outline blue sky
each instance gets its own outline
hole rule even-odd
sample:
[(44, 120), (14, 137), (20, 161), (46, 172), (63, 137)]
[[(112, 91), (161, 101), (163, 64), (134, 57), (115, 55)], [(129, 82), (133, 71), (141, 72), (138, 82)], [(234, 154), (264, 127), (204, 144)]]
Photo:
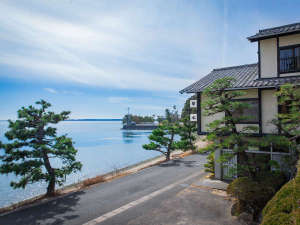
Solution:
[(132, 113), (144, 115), (163, 114), (165, 108), (175, 104), (181, 109), (188, 95), (180, 95), (178, 91), (205, 75), (214, 68), (257, 62), (257, 44), (248, 42), (247, 37), (254, 34), (260, 29), (292, 23), (299, 22), (298, 1), (241, 1), (159, 0), (40, 0), (1, 0), (0, 5), (0, 97), (1, 101), (0, 112), (0, 119), (16, 118), (16, 111), (22, 106), (29, 105), (42, 98), (51, 102), (55, 111), (72, 110), (71, 118), (121, 118), (129, 106)]

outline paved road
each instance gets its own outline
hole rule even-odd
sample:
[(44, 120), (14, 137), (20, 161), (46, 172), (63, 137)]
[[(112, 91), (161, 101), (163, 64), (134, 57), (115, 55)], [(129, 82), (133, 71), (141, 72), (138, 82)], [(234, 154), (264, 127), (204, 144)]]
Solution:
[(83, 224), (105, 224), (117, 225), (130, 224), (133, 218), (140, 218), (140, 222), (136, 224), (150, 224), (151, 218), (145, 216), (145, 221), (141, 222), (143, 213), (154, 211), (163, 199), (167, 199), (177, 193), (184, 189), (197, 179), (204, 177), (203, 167), (206, 157), (202, 155), (192, 155), (184, 158), (172, 161), (156, 166), (145, 169), (137, 173), (120, 178), (107, 183), (103, 183), (78, 192), (74, 193), (31, 207), (20, 210), (0, 217), (0, 225), (32, 225), (39, 224), (43, 225), (54, 224), (82, 225)]

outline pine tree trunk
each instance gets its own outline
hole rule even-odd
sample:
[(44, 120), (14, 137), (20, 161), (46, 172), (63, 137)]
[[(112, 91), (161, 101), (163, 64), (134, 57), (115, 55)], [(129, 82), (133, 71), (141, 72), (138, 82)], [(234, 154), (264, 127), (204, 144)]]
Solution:
[(48, 184), (47, 190), (47, 194), (46, 195), (50, 197), (56, 196), (55, 195), (55, 178), (54, 174), (53, 174)]
[(47, 189), (47, 196), (54, 196), (55, 194), (55, 181), (56, 181), (54, 168), (51, 167), (50, 161), (48, 156), (46, 152), (44, 150), (43, 152), (43, 158), (45, 166), (46, 169), (50, 177), (50, 178)]
[[(43, 148), (42, 151), (42, 156), (44, 163), (44, 165), (50, 177), (49, 183), (48, 184), (47, 191), (46, 195), (50, 197), (55, 195), (55, 184), (56, 180), (55, 173), (55, 169), (51, 167), (50, 161), (48, 155), (48, 154)], [(41, 145), (45, 143), (43, 143), (44, 131), (43, 132), (44, 127), (42, 126), (43, 127), (39, 127), (38, 134), (38, 141)]]
[(170, 159), (171, 152), (171, 148), (173, 143), (174, 137), (174, 132), (172, 132), (169, 144), (168, 143), (168, 147), (166, 155), (166, 160), (169, 161)]
[(166, 161), (169, 161), (170, 159), (170, 153), (172, 152), (168, 151), (167, 150), (166, 157)]

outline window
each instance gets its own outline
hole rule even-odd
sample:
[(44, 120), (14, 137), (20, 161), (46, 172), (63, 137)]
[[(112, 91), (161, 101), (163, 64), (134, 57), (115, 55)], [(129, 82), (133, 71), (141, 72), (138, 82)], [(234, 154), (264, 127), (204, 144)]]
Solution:
[(244, 124), (259, 123), (259, 104), (258, 99), (241, 99), (238, 101), (242, 101), (248, 104), (249, 106), (250, 107), (243, 110), (237, 110), (233, 112), (233, 117), (239, 118), (240, 117), (246, 117), (243, 121), (242, 123)]
[(291, 111), (291, 105), (290, 107), (291, 102), (289, 101), (288, 100), (287, 104), (282, 104), (280, 105), (279, 103), (278, 108), (278, 113), (283, 114), (289, 114)]
[(296, 72), (300, 72), (300, 46), (298, 45), (299, 46), (285, 47), (280, 49), (280, 63), (279, 61), (280, 69), (280, 73), (287, 73)]

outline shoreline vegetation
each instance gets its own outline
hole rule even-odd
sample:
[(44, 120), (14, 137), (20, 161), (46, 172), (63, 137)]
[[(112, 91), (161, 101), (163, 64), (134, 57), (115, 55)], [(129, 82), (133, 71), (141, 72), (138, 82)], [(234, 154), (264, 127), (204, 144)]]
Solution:
[[(29, 198), (19, 202), (0, 208), (0, 214), (1, 216), (11, 212), (17, 210), (32, 206), (38, 204), (56, 199), (64, 196), (93, 186), (102, 183), (111, 181), (122, 177), (128, 175), (133, 174), (141, 170), (157, 165), (166, 161), (164, 156), (157, 156), (129, 166), (122, 168), (114, 170), (105, 174), (100, 175), (80, 181), (81, 182), (71, 184), (56, 190), (56, 197), (48, 197), (44, 194)], [(171, 159), (182, 158), (195, 153), (192, 151), (183, 151), (179, 150), (175, 151), (171, 154)]]
[[(68, 119), (63, 121), (94, 121), (92, 122), (97, 121), (122, 121), (122, 119), (95, 119), (97, 118), (93, 119), (86, 119), (82, 118), (84, 119)], [(0, 120), (1, 121), (7, 121), (10, 119), (4, 120), (6, 119), (4, 119)]]
[(122, 119), (69, 119), (64, 121), (94, 121), (92, 122), (97, 121), (122, 121)]

